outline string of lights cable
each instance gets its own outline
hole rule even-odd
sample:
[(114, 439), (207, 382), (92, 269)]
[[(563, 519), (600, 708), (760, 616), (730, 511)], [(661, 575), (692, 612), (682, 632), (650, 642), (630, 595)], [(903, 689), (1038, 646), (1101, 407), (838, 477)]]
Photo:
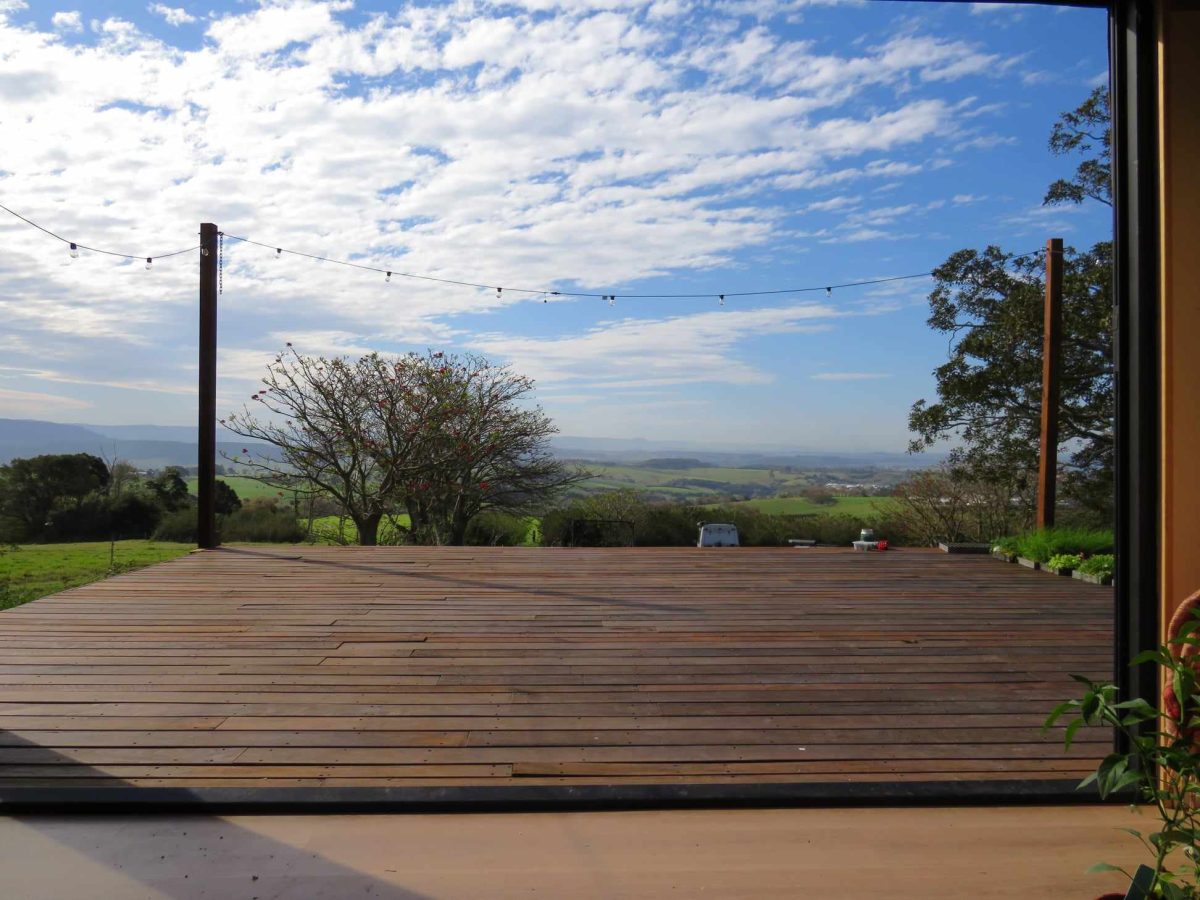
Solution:
[[(485, 290), (495, 290), (499, 297), (504, 291), (536, 296), (605, 300), (612, 306), (618, 298), (618, 294), (504, 286), (491, 283), (468, 281), (400, 271), (304, 252), (227, 233), (221, 232), (222, 236), (232, 240), (272, 250), (278, 258), (285, 254), (381, 274), (390, 282), (393, 276)], [(684, 293), (619, 293), (620, 299), (718, 299), (722, 306), (727, 298), (737, 298), (824, 292), (829, 295), (833, 290), (868, 286), (929, 277), (934, 274), (931, 270), (919, 273), (801, 287), (719, 292), (711, 291)], [(1010, 257), (1017, 260), (1044, 254), (1044, 248)]]
[[(901, 275), (797, 287), (734, 291), (703, 291), (679, 293), (609, 293), (515, 287), (401, 271), (310, 253), (219, 231), (221, 242), (221, 281), (224, 274), (224, 238), (274, 251), (276, 258), (288, 255), (385, 275), (387, 283), (394, 277), (477, 289), (494, 290), (499, 298), (505, 292), (548, 298), (557, 297), (576, 299), (600, 299), (614, 306), (617, 298), (636, 300), (715, 299), (724, 307), (726, 299), (788, 295), (824, 292), (830, 296), (834, 290), (864, 287), (931, 277), (935, 272), (930, 271)], [(77, 257), (79, 249), (126, 259), (145, 259), (148, 269), (154, 259), (163, 259), (203, 249), (198, 245), (158, 255), (129, 254), (76, 243), (1, 204), (0, 209), (52, 237), (69, 245), (72, 257)], [(1046, 253), (1043, 247), (1036, 250), (1009, 257), (1014, 262)]]
[(201, 249), (199, 244), (184, 249), (158, 254), (130, 254), (87, 245), (73, 241), (27, 218), (4, 205), (0, 204), (0, 209), (31, 226), (68, 245), (72, 258), (76, 258), (81, 250), (125, 259), (136, 260), (144, 259), (146, 263), (146, 268), (151, 268), (153, 260), (173, 257)]

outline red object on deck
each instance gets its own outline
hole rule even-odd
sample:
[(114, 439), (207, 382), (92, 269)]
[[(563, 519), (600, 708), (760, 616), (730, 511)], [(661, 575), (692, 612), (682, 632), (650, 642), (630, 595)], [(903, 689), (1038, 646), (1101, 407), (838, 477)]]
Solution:
[(888, 540), (881, 540), (876, 543), (876, 549), (880, 551), (886, 551), (888, 548)]

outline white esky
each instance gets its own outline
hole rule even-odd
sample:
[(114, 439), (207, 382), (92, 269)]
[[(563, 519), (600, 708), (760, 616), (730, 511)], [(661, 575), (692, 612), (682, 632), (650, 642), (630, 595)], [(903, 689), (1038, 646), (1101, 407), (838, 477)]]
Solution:
[[(794, 446), (798, 449), (903, 449), (908, 405), (932, 394), (931, 370), (945, 358), (945, 340), (924, 327), (926, 280), (820, 294), (715, 302), (717, 292), (835, 283), (927, 271), (963, 245), (1031, 251), (1053, 233), (1081, 246), (1102, 237), (1108, 221), (1097, 210), (1041, 208), (1044, 186), (1074, 166), (1045, 152), (1050, 123), (1105, 77), (1104, 17), (1096, 10), (891, 3), (661, 2), (365, 3), (288, 0), (254, 3), (0, 3), (0, 202), (77, 242), (150, 256), (192, 245), (201, 220), (263, 242), (404, 271), (510, 286), (503, 294), (379, 276), (227, 242), (220, 336), (220, 414), (239, 407), (280, 345), (323, 355), (437, 349), (482, 353), (537, 378), (539, 399), (566, 434)], [(72, 262), (63, 245), (0, 212), (0, 416), (77, 422), (191, 424), (195, 415), (196, 254), (158, 261), (152, 270), (89, 253)], [(617, 293), (618, 302), (531, 298), (513, 293), (511, 285)], [(712, 291), (711, 301), (620, 301), (620, 293)]]

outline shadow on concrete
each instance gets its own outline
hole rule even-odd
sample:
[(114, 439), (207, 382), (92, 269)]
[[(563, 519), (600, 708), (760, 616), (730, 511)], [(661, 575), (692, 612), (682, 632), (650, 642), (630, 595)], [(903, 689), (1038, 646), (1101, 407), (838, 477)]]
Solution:
[[(16, 788), (0, 784), (0, 811), (40, 808), (47, 812), (16, 812), (0, 830), (20, 827), (34, 831), (38, 839), (11, 835), (3, 853), (2, 896), (26, 900), (154, 896), (182, 900), (241, 898), (248, 900), (370, 897), (382, 900), (424, 900), (429, 896), (331, 860), (309, 850), (254, 831), (224, 817), (194, 812), (54, 812), (73, 806), (63, 789), (90, 799), (95, 808), (118, 807), (138, 793), (153, 794), (161, 809), (197, 807), (205, 801), (187, 788), (143, 789), (8, 731), (0, 731), (0, 777), (10, 780), (17, 765), (24, 780), (38, 783)], [(37, 779), (36, 767), (72, 766), (70, 777)], [(65, 847), (79, 856), (60, 856), (54, 847)], [(97, 863), (113, 876), (112, 883), (92, 865)], [(128, 893), (134, 882), (145, 892)]]

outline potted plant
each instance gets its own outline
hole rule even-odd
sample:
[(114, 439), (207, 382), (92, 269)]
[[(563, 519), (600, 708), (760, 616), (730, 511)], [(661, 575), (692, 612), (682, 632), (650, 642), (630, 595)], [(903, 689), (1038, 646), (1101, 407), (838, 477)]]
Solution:
[(1102, 798), (1125, 794), (1148, 805), (1157, 816), (1157, 830), (1146, 833), (1133, 829), (1123, 829), (1141, 842), (1153, 861), (1134, 873), (1102, 862), (1089, 871), (1119, 871), (1131, 877), (1131, 889), (1126, 895), (1104, 895), (1149, 900), (1200, 900), (1200, 745), (1200, 690), (1193, 664), (1200, 649), (1200, 623), (1192, 604), (1185, 622), (1172, 624), (1172, 637), (1166, 645), (1133, 658), (1132, 665), (1155, 663), (1163, 670), (1165, 687), (1162, 710), (1156, 709), (1142, 698), (1120, 701), (1114, 684), (1071, 676), (1085, 687), (1083, 697), (1060, 704), (1045, 721), (1044, 731), (1069, 714), (1064, 740), (1068, 748), (1079, 728), (1097, 726), (1115, 729), (1126, 736), (1128, 752), (1110, 754), (1078, 787), (1095, 783)]
[(1060, 553), (1053, 556), (1048, 560), (1044, 568), (1060, 576), (1071, 576), (1074, 570), (1078, 568), (1084, 560), (1080, 554), (1062, 554)]
[(1012, 563), (1016, 561), (1017, 556), (1016, 549), (1016, 544), (1017, 538), (1013, 536), (1001, 538), (993, 542), (992, 551), (992, 555), (996, 558), (1006, 562)]
[(1072, 577), (1095, 584), (1108, 585), (1112, 583), (1115, 566), (1115, 557), (1111, 554), (1099, 554), (1085, 558), (1072, 573)]

